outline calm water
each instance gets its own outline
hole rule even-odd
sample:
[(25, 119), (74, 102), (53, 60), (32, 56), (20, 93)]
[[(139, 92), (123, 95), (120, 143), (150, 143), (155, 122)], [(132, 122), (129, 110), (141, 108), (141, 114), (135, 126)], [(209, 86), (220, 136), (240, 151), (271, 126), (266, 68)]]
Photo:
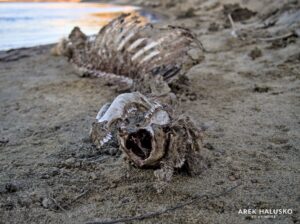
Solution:
[(119, 6), (106, 4), (90, 3), (0, 3), (0, 50), (5, 50), (13, 48), (26, 47), (57, 42), (61, 38), (68, 35), (74, 26), (78, 26), (87, 34), (94, 34), (98, 32), (101, 27), (113, 18), (124, 12), (138, 11), (142, 15), (153, 21), (157, 20), (157, 17), (153, 14), (138, 9), (140, 8), (129, 6)]

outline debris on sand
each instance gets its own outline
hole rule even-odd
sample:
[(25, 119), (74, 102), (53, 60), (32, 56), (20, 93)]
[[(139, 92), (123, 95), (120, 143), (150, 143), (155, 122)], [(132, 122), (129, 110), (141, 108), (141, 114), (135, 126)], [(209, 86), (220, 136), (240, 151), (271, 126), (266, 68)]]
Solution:
[(262, 93), (266, 93), (270, 91), (271, 89), (271, 87), (263, 85), (255, 85), (254, 89), (252, 90), (255, 92)]
[(0, 138), (0, 146), (5, 146), (8, 142), (9, 144), (9, 139), (4, 137)]
[(257, 58), (258, 58), (262, 56), (262, 51), (257, 47), (254, 48), (254, 49), (250, 51), (249, 55), (253, 61), (254, 60)]
[(250, 10), (247, 8), (241, 8), (239, 4), (235, 3), (236, 4), (225, 4), (223, 10), (223, 12), (225, 16), (230, 15), (234, 21), (242, 21), (250, 19), (253, 16), (257, 13)]
[(218, 24), (214, 22), (213, 22), (209, 24), (208, 31), (213, 32), (215, 32), (219, 30), (220, 28), (219, 24)]
[(13, 193), (17, 191), (18, 191), (19, 187), (16, 183), (9, 182), (11, 183), (7, 183), (5, 186), (6, 191), (9, 193)]
[(185, 11), (180, 13), (177, 17), (178, 19), (189, 18), (194, 17), (195, 15), (195, 10), (194, 8), (190, 8)]

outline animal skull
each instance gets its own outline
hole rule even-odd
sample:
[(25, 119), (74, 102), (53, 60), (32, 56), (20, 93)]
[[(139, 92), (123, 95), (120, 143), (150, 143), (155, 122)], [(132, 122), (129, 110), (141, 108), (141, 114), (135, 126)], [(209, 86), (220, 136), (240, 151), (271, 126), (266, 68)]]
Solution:
[(172, 118), (170, 110), (165, 106), (154, 99), (149, 99), (137, 91), (132, 93), (125, 93), (117, 96), (111, 104), (105, 104), (100, 110), (92, 127), (91, 134), (92, 141), (100, 148), (104, 146), (110, 141), (117, 141), (121, 149), (130, 161), (140, 168), (151, 167), (160, 169), (155, 171), (155, 176), (163, 183), (170, 181), (173, 174), (174, 169), (186, 167), (192, 174), (197, 172), (197, 170), (204, 168), (202, 158), (199, 153), (201, 148), (202, 132), (196, 128), (194, 124), (188, 117)]

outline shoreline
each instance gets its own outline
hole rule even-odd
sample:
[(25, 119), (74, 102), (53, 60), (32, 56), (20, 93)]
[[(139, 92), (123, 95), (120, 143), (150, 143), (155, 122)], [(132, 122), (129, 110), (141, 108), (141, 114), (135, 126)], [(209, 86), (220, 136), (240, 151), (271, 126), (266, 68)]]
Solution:
[[(28, 33), (31, 29), (25, 30), (20, 29), (20, 35), (25, 35), (24, 40), (19, 38), (14, 39), (10, 42), (5, 41), (9, 39), (13, 35), (4, 35), (4, 43), (2, 45), (0, 51), (8, 51), (13, 49), (34, 47), (57, 43), (63, 38), (68, 36), (74, 26), (81, 26), (84, 31), (89, 35), (96, 34), (103, 25), (102, 23), (106, 23), (107, 18), (112, 18), (115, 14), (117, 15), (122, 13), (116, 9), (118, 8), (122, 9), (124, 6), (127, 11), (131, 13), (135, 12), (139, 13), (153, 22), (165, 20), (167, 16), (161, 12), (159, 13), (155, 10), (148, 8), (144, 8), (137, 5), (132, 5), (119, 2), (113, 3), (105, 1), (97, 2), (77, 2), (85, 5), (91, 3), (94, 12), (86, 11), (89, 6), (81, 6), (82, 10), (85, 12), (81, 14), (72, 22), (68, 15), (65, 20), (67, 29), (62, 30), (58, 25), (57, 27), (60, 31), (54, 33), (57, 35), (51, 35), (50, 34), (51, 38), (42, 34), (43, 33), (33, 31), (32, 35), (36, 35), (39, 39), (35, 38), (35, 44), (25, 38)], [(5, 22), (7, 16), (14, 16), (9, 14), (3, 14), (4, 23), (3, 32), (7, 31), (7, 27), (9, 24), (13, 29), (16, 25), (16, 21), (12, 23), (8, 22)], [(113, 8), (108, 13), (99, 5), (104, 5), (113, 5), (117, 8)], [(51, 26), (51, 21), (46, 19), (42, 21), (42, 24), (46, 24), (45, 27), (50, 24)], [(38, 18), (38, 16), (32, 16), (31, 20), (35, 22)], [(50, 32), (51, 30), (42, 27), (41, 30)], [(80, 18), (84, 15), (88, 19), (84, 21)], [(93, 24), (91, 21), (93, 21), (96, 20), (98, 25)], [(59, 22), (57, 18), (53, 17), (55, 22)], [(40, 7), (52, 7), (48, 5), (46, 6), (37, 6)], [(26, 16), (31, 16), (31, 14), (27, 12)], [(74, 6), (70, 5), (70, 10)], [(22, 25), (24, 22), (22, 19), (21, 21)], [(51, 3), (56, 4), (55, 1)], [(16, 9), (14, 6), (13, 8), (15, 11)], [(27, 25), (33, 24), (32, 22)], [(29, 10), (30, 13), (33, 10)], [(64, 10), (60, 12), (67, 11)], [(69, 3), (73, 4), (74, 2)], [(18, 16), (15, 17), (18, 19)], [(98, 13), (96, 12), (98, 9)], [(55, 36), (57, 36), (56, 40)]]
[[(297, 185), (299, 178), (299, 154), (300, 86), (300, 41), (298, 35), (291, 35), (285, 38), (277, 38), (300, 27), (292, 18), (300, 9), (300, 5), (278, 1), (269, 4), (256, 0), (241, 3), (237, 6), (233, 0), (220, 1), (190, 0), (181, 3), (167, 0), (145, 1), (134, 0), (131, 4), (155, 5), (153, 10), (164, 13), (168, 16), (162, 23), (186, 27), (192, 30), (207, 50), (204, 61), (196, 65), (188, 72), (189, 92), (180, 92), (178, 112), (187, 114), (200, 126), (209, 127), (205, 132), (203, 145), (211, 154), (211, 166), (201, 174), (192, 177), (178, 172), (163, 194), (157, 194), (153, 186), (154, 178), (152, 169), (141, 170), (127, 165), (121, 157), (99, 153), (88, 139), (90, 127), (101, 106), (117, 96), (112, 86), (103, 80), (78, 77), (74, 69), (66, 58), (52, 56), (49, 51), (54, 44), (0, 51), (0, 100), (2, 104), (0, 111), (0, 216), (3, 223), (83, 223), (143, 215), (187, 202), (202, 194), (218, 194), (226, 189), (242, 184), (233, 192), (216, 198), (207, 198), (179, 209), (143, 220), (138, 223), (236, 223), (247, 224), (270, 220), (249, 213), (249, 208), (260, 210), (288, 209), (293, 213), (272, 217), (272, 222), (295, 223), (300, 222), (298, 215), (299, 209)], [(228, 18), (229, 13), (232, 17), (234, 28)], [(265, 41), (264, 37), (271, 37), (276, 39)], [(289, 27), (284, 23), (293, 23)]]

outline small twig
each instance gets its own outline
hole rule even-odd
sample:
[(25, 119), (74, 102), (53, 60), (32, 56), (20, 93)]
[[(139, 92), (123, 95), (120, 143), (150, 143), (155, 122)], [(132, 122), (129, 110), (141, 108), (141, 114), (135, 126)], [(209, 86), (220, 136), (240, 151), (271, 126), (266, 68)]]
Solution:
[(68, 207), (69, 206), (82, 197), (86, 195), (89, 191), (90, 190), (85, 190), (85, 191), (77, 196), (70, 202), (66, 205)]
[(199, 47), (199, 48), (203, 50), (203, 52), (207, 52), (206, 48), (204, 47), (202, 43), (199, 39), (195, 38), (196, 42), (196, 43)]
[(58, 208), (64, 212), (68, 212), (67, 211), (66, 209), (76, 201), (85, 195), (89, 192), (89, 190), (85, 190), (85, 191), (78, 195), (71, 201), (65, 205), (63, 206), (59, 204), (56, 200), (57, 199), (55, 199), (49, 195), (48, 198), (53, 201), (53, 202)]
[(271, 41), (283, 39), (290, 37), (296, 34), (293, 32), (289, 32), (280, 36), (273, 37), (267, 38), (259, 38), (259, 40), (266, 41)]
[(229, 188), (225, 190), (218, 194), (202, 195), (198, 195), (194, 198), (193, 199), (183, 203), (164, 209), (160, 211), (152, 212), (141, 215), (130, 217), (126, 217), (114, 220), (108, 221), (103, 221), (89, 222), (85, 224), (113, 224), (121, 222), (127, 222), (137, 220), (142, 220), (148, 218), (149, 218), (173, 211), (184, 207), (202, 199), (207, 200), (210, 198), (211, 199), (219, 198), (220, 197), (228, 194), (234, 190), (242, 184), (240, 183), (236, 184), (238, 185)]
[(50, 196), (49, 195), (49, 199), (51, 199), (58, 208), (65, 212), (67, 212), (54, 198)]

